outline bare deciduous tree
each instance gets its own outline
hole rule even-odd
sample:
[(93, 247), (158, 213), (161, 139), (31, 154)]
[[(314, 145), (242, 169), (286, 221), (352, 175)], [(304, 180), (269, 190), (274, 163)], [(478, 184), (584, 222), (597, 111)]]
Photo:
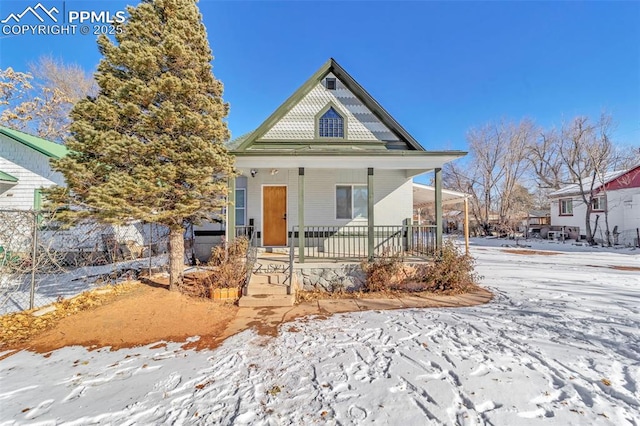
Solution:
[(474, 166), (469, 167), (449, 163), (445, 168), (445, 182), (447, 186), (470, 194), (470, 208), (472, 216), (484, 229), (485, 233), (489, 232), (491, 216), (497, 216), (498, 226), (502, 228), (512, 227), (519, 212), (521, 204), (516, 199), (520, 194), (520, 184), (530, 166), (526, 156), (527, 151), (526, 147), (530, 146), (536, 132), (536, 127), (532, 121), (526, 119), (517, 123), (509, 122), (491, 123), (481, 128), (471, 130), (467, 137), (470, 148), (469, 162)]
[[(559, 153), (567, 172), (568, 177), (576, 187), (576, 191), (586, 207), (585, 222), (586, 236), (589, 243), (594, 244), (594, 233), (591, 226), (591, 218), (594, 200), (599, 194), (597, 189), (604, 190), (605, 176), (615, 162), (615, 149), (610, 139), (611, 119), (608, 115), (602, 115), (596, 123), (591, 123), (588, 117), (577, 117), (562, 127), (561, 138), (559, 148)], [(607, 208), (604, 208), (607, 239), (610, 234), (608, 222)], [(606, 191), (604, 195), (606, 206)]]
[(61, 141), (67, 136), (70, 123), (69, 113), (75, 102), (97, 92), (94, 79), (76, 64), (66, 64), (61, 61), (49, 56), (44, 56), (34, 63), (30, 64), (30, 73), (15, 72), (11, 67), (0, 71), (0, 105), (3, 109), (0, 115), (0, 124), (19, 130), (31, 130), (41, 137), (52, 140)]

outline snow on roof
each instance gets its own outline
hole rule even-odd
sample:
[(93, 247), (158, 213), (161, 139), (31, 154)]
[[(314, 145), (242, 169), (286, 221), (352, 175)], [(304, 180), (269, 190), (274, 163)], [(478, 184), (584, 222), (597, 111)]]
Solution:
[[(606, 184), (614, 180), (623, 175), (632, 169), (626, 169), (624, 170), (613, 171), (605, 173), (603, 179), (596, 178), (594, 185), (593, 190), (597, 190), (599, 188), (604, 184)], [(567, 195), (574, 195), (581, 194), (580, 185), (576, 183), (574, 183), (563, 187), (549, 194), (550, 197), (555, 197)], [(587, 182), (590, 182), (590, 178), (588, 178)]]

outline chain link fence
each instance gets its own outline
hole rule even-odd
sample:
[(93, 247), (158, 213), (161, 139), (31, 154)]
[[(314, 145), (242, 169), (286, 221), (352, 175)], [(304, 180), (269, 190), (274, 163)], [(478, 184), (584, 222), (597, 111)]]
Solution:
[(53, 213), (41, 211), (0, 210), (0, 315), (39, 307), (75, 295), (99, 285), (114, 284), (127, 279), (134, 279), (141, 273), (152, 273), (163, 269), (167, 263), (168, 228), (158, 225), (136, 221), (126, 225), (106, 225), (88, 221), (70, 228), (63, 227)]

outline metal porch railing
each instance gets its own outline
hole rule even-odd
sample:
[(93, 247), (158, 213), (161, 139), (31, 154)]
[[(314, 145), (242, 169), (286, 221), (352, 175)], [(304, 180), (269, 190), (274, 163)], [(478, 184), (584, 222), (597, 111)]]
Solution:
[[(369, 230), (368, 226), (305, 226), (301, 232), (299, 227), (293, 226), (290, 238), (290, 253), (292, 257), (297, 254), (301, 238), (304, 238), (304, 257), (312, 259), (359, 260), (368, 258), (368, 250)], [(436, 238), (436, 227), (431, 225), (400, 225), (386, 226), (373, 226), (374, 253), (376, 257), (385, 254), (403, 256), (429, 256), (435, 252)]]

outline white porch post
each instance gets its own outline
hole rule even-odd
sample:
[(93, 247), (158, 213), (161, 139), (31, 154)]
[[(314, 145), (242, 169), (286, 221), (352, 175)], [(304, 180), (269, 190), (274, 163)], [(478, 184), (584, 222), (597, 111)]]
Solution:
[(228, 194), (227, 199), (226, 232), (227, 233), (226, 238), (227, 242), (230, 242), (235, 239), (236, 235), (236, 217), (235, 213), (236, 195), (236, 181), (235, 177), (228, 178)]
[(368, 227), (368, 259), (371, 261), (374, 257), (375, 246), (374, 223), (374, 168), (368, 168), (367, 184), (368, 194), (368, 221), (367, 219)]
[(469, 225), (468, 204), (468, 199), (465, 195), (464, 202), (464, 230), (465, 248), (465, 252), (468, 256), (469, 252)]
[(442, 168), (435, 168), (435, 177), (434, 181), (435, 191), (435, 211), (436, 233), (436, 250), (439, 254), (443, 245), (443, 219), (442, 196)]
[[(300, 263), (304, 263), (305, 242), (304, 219), (304, 187), (305, 169), (300, 166), (298, 176), (298, 246), (298, 258)], [(294, 250), (293, 245), (289, 250)], [(296, 237), (292, 234), (292, 238)]]

